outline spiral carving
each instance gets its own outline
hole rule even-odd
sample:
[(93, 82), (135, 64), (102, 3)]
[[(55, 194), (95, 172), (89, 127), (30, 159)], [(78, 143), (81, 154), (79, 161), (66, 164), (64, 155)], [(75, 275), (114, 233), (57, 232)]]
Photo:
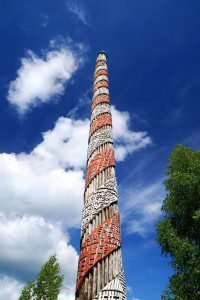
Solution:
[(81, 249), (79, 257), (77, 279), (75, 297), (76, 300), (97, 300), (110, 299), (126, 300), (126, 291), (124, 273), (122, 261), (121, 246), (120, 219), (118, 211), (118, 199), (117, 184), (115, 174), (115, 165), (112, 130), (112, 119), (110, 105), (108, 82), (107, 57), (104, 51), (101, 51), (97, 58), (94, 76), (93, 92), (91, 114), (91, 120), (88, 144), (86, 173), (84, 197), (84, 207), (82, 215), (81, 240), (80, 241)]
[(77, 280), (76, 291), (78, 290), (83, 281), (85, 277), (88, 273), (98, 261), (100, 261), (106, 257), (112, 252), (120, 247), (121, 243), (120, 224), (120, 217), (118, 213), (99, 225), (88, 237), (84, 243), (82, 244), (81, 251), (79, 258), (78, 269), (78, 276)]
[(115, 164), (114, 155), (114, 151), (112, 148), (106, 147), (102, 152), (98, 153), (93, 157), (91, 161), (88, 165), (86, 175), (85, 188), (87, 188), (90, 183), (95, 176), (108, 167), (116, 165)]
[(112, 179), (109, 179), (96, 190), (87, 200), (84, 207), (82, 218), (82, 232), (87, 228), (89, 224), (92, 220), (99, 212), (107, 207), (113, 203), (118, 201), (118, 197), (117, 190), (116, 181), (114, 178), (110, 178)]

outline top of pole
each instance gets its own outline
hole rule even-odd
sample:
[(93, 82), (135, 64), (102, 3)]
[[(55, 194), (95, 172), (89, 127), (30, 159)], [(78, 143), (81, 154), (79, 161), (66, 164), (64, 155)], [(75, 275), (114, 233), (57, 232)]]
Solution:
[(103, 54), (107, 57), (105, 58), (108, 58), (106, 52), (102, 50), (103, 51), (99, 51), (98, 56), (99, 54)]

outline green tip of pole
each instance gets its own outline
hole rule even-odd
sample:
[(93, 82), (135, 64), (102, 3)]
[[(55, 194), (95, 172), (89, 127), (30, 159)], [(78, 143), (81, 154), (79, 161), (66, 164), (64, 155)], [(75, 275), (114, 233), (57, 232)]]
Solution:
[(98, 55), (100, 54), (104, 54), (107, 58), (107, 56), (106, 52), (102, 50), (102, 51), (99, 52)]

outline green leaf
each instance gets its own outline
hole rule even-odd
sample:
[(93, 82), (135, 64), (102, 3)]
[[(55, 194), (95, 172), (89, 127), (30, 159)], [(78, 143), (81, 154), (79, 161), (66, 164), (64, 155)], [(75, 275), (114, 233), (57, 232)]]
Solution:
[(163, 220), (158, 222), (156, 227), (157, 235), (157, 241), (161, 247), (162, 254), (170, 257), (170, 263), (174, 270), (174, 274), (170, 278), (167, 286), (160, 299), (175, 299), (186, 300), (190, 299), (195, 300), (200, 299), (200, 213), (200, 151), (193, 150), (182, 145), (178, 145), (171, 154), (167, 168), (167, 177), (164, 182), (167, 194), (163, 202), (162, 210), (164, 216)]
[(25, 286), (19, 299), (20, 300), (56, 300), (58, 299), (58, 295), (62, 286), (62, 283), (64, 278), (60, 273), (60, 266), (57, 259), (56, 255), (52, 255), (49, 259), (44, 265), (41, 269), (36, 278), (34, 282), (28, 282), (26, 286)]

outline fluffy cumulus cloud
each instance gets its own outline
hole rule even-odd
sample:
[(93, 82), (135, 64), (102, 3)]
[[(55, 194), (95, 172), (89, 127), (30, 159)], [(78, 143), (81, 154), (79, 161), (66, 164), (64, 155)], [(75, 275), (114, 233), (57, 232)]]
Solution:
[(2, 196), (0, 201), (2, 211), (7, 215), (12, 216), (16, 214), (41, 214), (47, 218), (62, 222), (67, 228), (79, 225), (82, 207), (81, 202), (83, 195), (84, 180), (82, 171), (70, 170), (66, 171), (61, 167), (48, 164), (49, 163), (32, 153), (28, 155), (26, 154), (17, 155), (13, 154), (0, 154), (0, 173), (5, 175), (0, 184), (0, 192)]
[[(0, 284), (4, 283), (5, 288), (1, 292), (5, 295), (12, 293), (20, 293), (23, 279), (31, 279), (38, 271), (51, 254), (56, 252), (61, 264), (62, 271), (66, 279), (62, 292), (59, 296), (60, 300), (67, 300), (74, 299), (74, 287), (77, 265), (77, 254), (75, 250), (70, 244), (70, 240), (66, 230), (80, 226), (84, 185), (84, 170), (86, 157), (89, 128), (89, 120), (74, 120), (70, 118), (61, 117), (57, 121), (54, 128), (44, 133), (42, 142), (29, 153), (12, 154), (0, 153), (0, 174), (2, 174), (0, 184), (0, 204), (1, 208), (0, 223), (0, 257), (1, 269), (5, 276), (1, 278)], [(146, 133), (136, 133), (130, 129), (130, 115), (126, 112), (121, 112), (112, 107), (113, 112), (114, 134), (116, 142), (116, 149), (123, 149), (123, 155), (118, 152), (116, 158), (121, 161), (130, 153), (150, 144), (150, 139)], [(144, 214), (149, 215), (156, 212), (157, 208), (154, 202), (151, 207), (146, 204)], [(13, 299), (6, 296), (2, 296), (1, 299)], [(130, 224), (131, 229), (136, 225)], [(18, 278), (18, 282), (11, 278)]]
[(130, 115), (129, 113), (125, 111), (125, 112), (118, 111), (113, 105), (112, 107), (113, 125), (113, 132), (115, 143), (115, 154), (116, 160), (121, 161), (123, 161), (129, 153), (132, 153), (140, 149), (144, 148), (152, 143), (150, 136), (145, 132), (136, 132), (131, 130), (130, 127)]
[(72, 287), (68, 286), (64, 286), (61, 291), (58, 297), (58, 300), (74, 300), (75, 290), (74, 286)]
[(153, 230), (153, 225), (154, 227), (155, 222), (161, 214), (161, 209), (162, 203), (164, 196), (164, 189), (162, 185), (162, 180), (160, 180), (148, 185), (143, 185), (139, 187), (133, 188), (127, 187), (125, 196), (126, 198), (122, 207), (122, 222), (126, 219), (127, 225), (127, 231), (129, 234), (136, 233), (144, 237)]
[(61, 271), (65, 276), (65, 280), (69, 285), (73, 283), (75, 278), (77, 263), (77, 253), (73, 247), (69, 243), (68, 235), (62, 231), (58, 225), (48, 222), (44, 218), (37, 216), (27, 216), (11, 218), (8, 218), (1, 214), (0, 219), (0, 245), (1, 251), (0, 255), (1, 271), (5, 267), (5, 272), (9, 270), (10, 273), (19, 271), (19, 275), (22, 279), (27, 275), (30, 277), (38, 272), (41, 266), (51, 254), (56, 253), (62, 267)]
[(85, 167), (86, 156), (87, 148), (87, 143), (89, 131), (89, 120), (75, 120), (68, 118), (60, 117), (57, 122), (54, 129), (43, 134), (43, 142), (34, 149), (33, 154), (47, 160), (49, 164), (58, 164), (64, 168), (68, 168), (72, 167), (77, 168)]
[[(61, 266), (61, 272), (65, 277), (62, 290), (59, 296), (59, 300), (68, 300), (73, 299), (75, 285), (74, 285), (76, 276), (78, 259), (78, 255), (76, 251), (69, 243), (68, 235), (57, 225), (49, 222), (39, 216), (27, 216), (11, 218), (7, 218), (1, 214), (0, 219), (0, 245), (1, 249), (0, 256), (1, 272), (8, 275), (0, 277), (0, 299), (5, 300), (9, 299), (14, 300), (18, 299), (24, 284), (23, 281), (24, 278), (32, 279), (51, 254), (56, 253)], [(13, 277), (17, 275), (17, 279)]]
[[(84, 176), (83, 169), (85, 165), (89, 124), (89, 120), (73, 120), (69, 118), (60, 117), (56, 123), (54, 128), (48, 131), (43, 134), (43, 141), (33, 149), (31, 153), (12, 154), (0, 153), (0, 173), (4, 174), (0, 183), (0, 192), (2, 196), (0, 200), (2, 210), (6, 215), (25, 214), (39, 214), (54, 221), (61, 221), (66, 228), (74, 227), (79, 225), (80, 221), (84, 183)], [(128, 122), (129, 118), (128, 113), (122, 113), (113, 108), (114, 134), (117, 141), (116, 146), (116, 150), (123, 151), (123, 159), (130, 153), (148, 145), (151, 139), (145, 134), (144, 138), (142, 133), (137, 133), (130, 130)], [(122, 156), (117, 151), (116, 156), (116, 160), (122, 160)], [(128, 130), (127, 137), (124, 130)]]
[(8, 97), (8, 101), (13, 104), (17, 107), (20, 113), (24, 113), (30, 108), (36, 106), (40, 103), (44, 103), (49, 101), (60, 95), (64, 92), (64, 88), (66, 84), (70, 79), (78, 67), (78, 63), (79, 59), (73, 51), (65, 47), (60, 47), (62, 48), (47, 51), (40, 57), (36, 55), (33, 51), (28, 50), (25, 57), (21, 59), (21, 65), (17, 72), (17, 76), (15, 80), (11, 81), (9, 85)]
[(11, 277), (5, 276), (1, 276), (0, 279), (0, 299), (3, 300), (15, 300), (19, 298), (21, 290), (23, 286), (19, 281)]
[(56, 123), (55, 127), (51, 130), (43, 134), (43, 141), (34, 148), (32, 152), (28, 154), (22, 153), (18, 155), (4, 153), (0, 154), (0, 173), (4, 175), (0, 183), (0, 192), (2, 196), (0, 200), (2, 210), (6, 215), (25, 214), (39, 214), (54, 221), (60, 221), (66, 228), (78, 226), (80, 225), (84, 184), (84, 174), (81, 168), (85, 166), (88, 133), (89, 129), (89, 120), (76, 120), (60, 117)]
[[(51, 254), (56, 252), (60, 262), (63, 273), (66, 279), (62, 292), (58, 299), (65, 300), (73, 299), (74, 295), (74, 289), (75, 277), (77, 269), (77, 254), (74, 248), (70, 244), (66, 229), (79, 226), (81, 215), (84, 184), (84, 173), (82, 168), (85, 163), (89, 122), (80, 120), (76, 121), (68, 118), (60, 118), (53, 129), (43, 134), (43, 141), (33, 149), (31, 153), (12, 154), (0, 153), (0, 174), (4, 174), (3, 179), (0, 184), (0, 192), (2, 196), (0, 202), (2, 214), (0, 220), (0, 246), (2, 251), (0, 255), (1, 271), (5, 274), (11, 276), (17, 275), (20, 280), (25, 278), (31, 279), (38, 271)], [(15, 281), (4, 280), (4, 285), (8, 287), (4, 289), (5, 298), (12, 286), (18, 293), (22, 286), (21, 282), (17, 285)], [(81, 137), (83, 137), (83, 145), (80, 145)], [(77, 157), (75, 161), (74, 156)]]
[[(20, 296), (23, 286), (22, 282), (12, 277), (8, 276), (1, 276), (0, 279), (0, 299), (3, 300), (17, 300)], [(74, 286), (64, 285), (58, 297), (58, 300), (74, 300)]]

